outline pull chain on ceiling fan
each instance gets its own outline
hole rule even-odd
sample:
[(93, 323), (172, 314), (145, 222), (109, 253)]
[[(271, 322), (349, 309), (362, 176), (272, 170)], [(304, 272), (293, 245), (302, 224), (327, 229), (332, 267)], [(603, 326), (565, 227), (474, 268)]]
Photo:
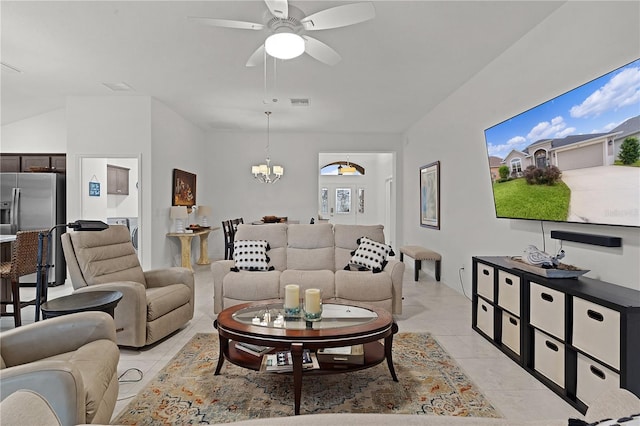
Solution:
[[(256, 31), (267, 30), (270, 34), (266, 39), (250, 56), (246, 64), (249, 67), (260, 65), (265, 59), (265, 52), (271, 56), (282, 59), (290, 59), (305, 53), (317, 60), (331, 66), (340, 62), (342, 58), (334, 49), (317, 39), (305, 34), (309, 31), (325, 30), (353, 25), (373, 19), (375, 15), (374, 3), (366, 2), (349, 4), (326, 9), (307, 16), (297, 7), (289, 5), (287, 0), (264, 0), (269, 11), (264, 14), (263, 23), (259, 23), (204, 17), (189, 17), (189, 19), (210, 26), (239, 29), (247, 29)], [(279, 51), (283, 46), (287, 51)]]

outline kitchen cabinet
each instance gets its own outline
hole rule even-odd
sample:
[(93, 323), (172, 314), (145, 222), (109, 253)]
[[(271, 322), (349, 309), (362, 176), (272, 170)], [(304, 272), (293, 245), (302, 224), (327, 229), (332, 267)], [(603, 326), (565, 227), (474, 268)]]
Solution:
[(130, 169), (128, 168), (107, 164), (107, 193), (117, 195), (129, 195), (129, 173)]
[(2, 155), (0, 158), (0, 172), (20, 172), (20, 155)]
[(50, 161), (50, 156), (46, 155), (26, 155), (21, 157), (21, 171), (26, 172), (37, 170), (47, 170), (51, 168)]
[(30, 153), (21, 153), (3, 154), (0, 155), (0, 171), (5, 172), (12, 172), (16, 173), (23, 172), (51, 172), (66, 173), (66, 154)]

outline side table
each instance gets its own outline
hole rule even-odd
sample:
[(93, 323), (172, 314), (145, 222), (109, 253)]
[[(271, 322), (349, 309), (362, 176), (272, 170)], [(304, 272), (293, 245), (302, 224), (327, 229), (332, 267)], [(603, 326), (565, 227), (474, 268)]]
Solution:
[(80, 312), (91, 311), (102, 311), (108, 313), (113, 317), (115, 308), (124, 295), (118, 291), (89, 291), (87, 292), (76, 293), (47, 301), (41, 305), (42, 314), (44, 319)]
[(218, 227), (213, 227), (191, 232), (182, 232), (184, 233), (177, 232), (167, 233), (167, 237), (174, 237), (180, 239), (181, 251), (181, 266), (192, 270), (191, 259), (191, 242), (194, 237), (198, 236), (200, 240), (200, 256), (196, 263), (200, 265), (209, 265), (211, 262), (208, 256), (208, 239), (209, 233), (220, 228)]

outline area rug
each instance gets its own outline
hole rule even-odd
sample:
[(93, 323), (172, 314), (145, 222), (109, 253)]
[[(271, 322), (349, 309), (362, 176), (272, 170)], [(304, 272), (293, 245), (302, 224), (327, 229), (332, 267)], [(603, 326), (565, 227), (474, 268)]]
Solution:
[[(399, 382), (393, 381), (385, 362), (368, 369), (349, 373), (303, 378), (301, 405), (301, 414), (324, 413), (375, 413), (488, 417), (501, 417), (483, 394), (430, 334), (400, 333), (394, 337), (393, 360)], [(226, 361), (219, 376), (214, 376), (218, 358), (218, 335), (201, 333), (194, 336), (148, 385), (124, 409), (113, 423), (127, 425), (173, 425), (226, 423), (254, 418), (292, 416), (294, 401), (292, 376), (274, 373), (260, 373), (238, 367)]]

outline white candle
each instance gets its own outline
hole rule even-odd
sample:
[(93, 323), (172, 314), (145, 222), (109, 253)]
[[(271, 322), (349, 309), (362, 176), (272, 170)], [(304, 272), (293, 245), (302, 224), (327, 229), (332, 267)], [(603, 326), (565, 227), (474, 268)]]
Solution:
[(307, 289), (305, 292), (305, 311), (309, 313), (317, 313), (321, 312), (321, 306), (320, 289)]
[(299, 304), (299, 286), (295, 284), (290, 284), (285, 286), (285, 295), (284, 308), (298, 308)]

